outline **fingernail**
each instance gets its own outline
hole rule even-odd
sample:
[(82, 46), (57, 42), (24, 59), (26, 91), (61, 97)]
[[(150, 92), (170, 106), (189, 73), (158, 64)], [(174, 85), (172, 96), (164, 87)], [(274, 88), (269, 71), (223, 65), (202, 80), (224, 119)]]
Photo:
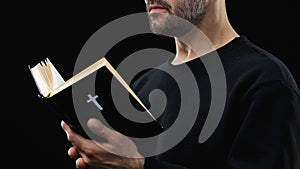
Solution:
[(66, 125), (65, 127), (66, 123), (62, 120), (61, 122), (61, 126), (63, 130), (64, 130), (66, 134), (68, 139), (69, 139), (69, 134), (66, 128), (65, 129)]
[(61, 123), (61, 127), (63, 128), (65, 127), (63, 127), (65, 123), (62, 119)]
[(75, 162), (76, 166), (77, 169), (79, 169), (79, 163), (80, 163), (78, 158)]
[(72, 158), (73, 158), (71, 155), (71, 149), (69, 149), (68, 152), (69, 157)]

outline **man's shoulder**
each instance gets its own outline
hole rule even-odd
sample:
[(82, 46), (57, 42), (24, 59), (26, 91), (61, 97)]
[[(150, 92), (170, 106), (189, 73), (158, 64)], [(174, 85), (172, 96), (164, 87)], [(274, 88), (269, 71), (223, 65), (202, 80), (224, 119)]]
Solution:
[(272, 82), (277, 81), (281, 82), (284, 86), (291, 88), (296, 89), (298, 88), (293, 76), (293, 75), (285, 63), (277, 56), (248, 40), (247, 40), (232, 52), (226, 54), (232, 56), (226, 56), (231, 58), (230, 62), (226, 62), (224, 66), (228, 77), (232, 79), (236, 82), (248, 83), (248, 85), (256, 86)]

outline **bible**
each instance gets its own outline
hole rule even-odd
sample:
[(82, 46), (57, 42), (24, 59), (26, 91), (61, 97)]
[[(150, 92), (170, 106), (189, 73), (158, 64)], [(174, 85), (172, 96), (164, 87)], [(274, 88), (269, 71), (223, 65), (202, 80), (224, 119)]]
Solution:
[[(118, 129), (124, 129), (124, 126), (119, 124), (122, 122), (122, 116), (116, 113), (117, 109), (113, 106), (113, 102), (109, 85), (112, 78), (116, 78), (121, 87), (134, 99), (136, 104), (138, 104), (152, 121), (159, 127), (162, 132), (162, 128), (159, 124), (156, 119), (131, 88), (121, 76), (108, 61), (105, 56), (93, 64), (84, 69), (67, 80), (64, 79), (51, 61), (47, 58), (34, 66), (28, 66), (34, 81), (38, 90), (38, 98), (47, 104), (49, 108), (55, 111), (58, 116), (68, 124), (71, 128), (84, 137), (88, 138), (92, 135), (89, 131), (86, 125), (87, 120), (92, 117), (104, 116), (114, 126)], [(87, 85), (83, 84), (92, 81), (88, 78), (93, 74), (98, 77), (96, 83), (101, 84), (96, 86), (99, 90), (92, 89)], [(74, 91), (72, 92), (71, 86), (76, 86), (76, 92), (80, 94), (74, 95)], [(130, 128), (131, 124), (126, 126), (128, 131)], [(132, 125), (131, 129), (137, 128)]]

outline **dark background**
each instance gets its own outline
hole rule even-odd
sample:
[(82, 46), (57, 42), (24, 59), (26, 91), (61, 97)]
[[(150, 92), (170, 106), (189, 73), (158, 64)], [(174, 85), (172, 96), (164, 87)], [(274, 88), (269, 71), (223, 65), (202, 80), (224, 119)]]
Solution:
[[(27, 66), (36, 64), (46, 57), (52, 57), (57, 66), (63, 77), (71, 77), (75, 61), (82, 47), (91, 35), (103, 26), (111, 21), (126, 15), (138, 12), (145, 12), (144, 0), (131, 0), (129, 1), (98, 1), (97, 3), (79, 2), (66, 3), (44, 2), (30, 4), (26, 3), (20, 3), (10, 4), (4, 7), (10, 10), (1, 15), (5, 18), (2, 22), (4, 42), (2, 60), (3, 89), (5, 94), (3, 105), (2, 132), (2, 147), (6, 150), (3, 154), (7, 160), (3, 161), (12, 168), (26, 167), (31, 168), (75, 168), (75, 160), (68, 157), (67, 151), (70, 146), (65, 134), (60, 126), (60, 121), (36, 99), (36, 89)], [(230, 21), (239, 34), (244, 34), (251, 40), (277, 56), (289, 67), (298, 84), (300, 84), (300, 71), (298, 50), (300, 46), (299, 39), (299, 27), (295, 25), (299, 22), (299, 12), (300, 8), (299, 1), (294, 0), (276, 1), (266, 0), (262, 2), (258, 0), (246, 1), (237, 1), (229, 0), (227, 4)], [(153, 44), (157, 47), (174, 50), (173, 40), (161, 37), (151, 37), (142, 42), (152, 48)], [(134, 42), (125, 47), (120, 46), (120, 54), (127, 49), (132, 51), (139, 42)]]

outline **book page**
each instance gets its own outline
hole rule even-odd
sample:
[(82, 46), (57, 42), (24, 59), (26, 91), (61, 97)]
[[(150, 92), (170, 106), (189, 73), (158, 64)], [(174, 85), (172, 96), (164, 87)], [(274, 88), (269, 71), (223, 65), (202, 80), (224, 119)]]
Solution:
[(53, 90), (54, 90), (65, 83), (64, 79), (62, 77), (54, 66), (47, 57), (46, 59), (42, 61), (36, 65), (32, 68), (30, 68), (31, 73), (38, 88), (40, 93), (41, 94), (45, 97), (48, 97)]
[(56, 94), (70, 86), (87, 76), (96, 71), (100, 68), (106, 65), (106, 60), (107, 59), (103, 58), (101, 59), (95, 63), (91, 65), (75, 75), (71, 78), (66, 81), (66, 82), (59, 86), (60, 87), (55, 88), (55, 90), (51, 91), (50, 95), (47, 97), (51, 97)]
[(45, 60), (47, 67), (46, 65), (47, 73), (47, 74), (49, 78), (51, 83), (50, 82), (51, 87), (50, 85), (51, 90), (54, 90), (60, 86), (64, 83), (65, 83), (65, 81), (54, 66), (47, 57), (46, 62)]
[(40, 93), (41, 94), (45, 97), (46, 96), (50, 93), (50, 89), (49, 86), (45, 80), (45, 79), (42, 74), (41, 71), (41, 67), (39, 63), (38, 65), (37, 65), (32, 68), (30, 68), (31, 73), (38, 89)]

